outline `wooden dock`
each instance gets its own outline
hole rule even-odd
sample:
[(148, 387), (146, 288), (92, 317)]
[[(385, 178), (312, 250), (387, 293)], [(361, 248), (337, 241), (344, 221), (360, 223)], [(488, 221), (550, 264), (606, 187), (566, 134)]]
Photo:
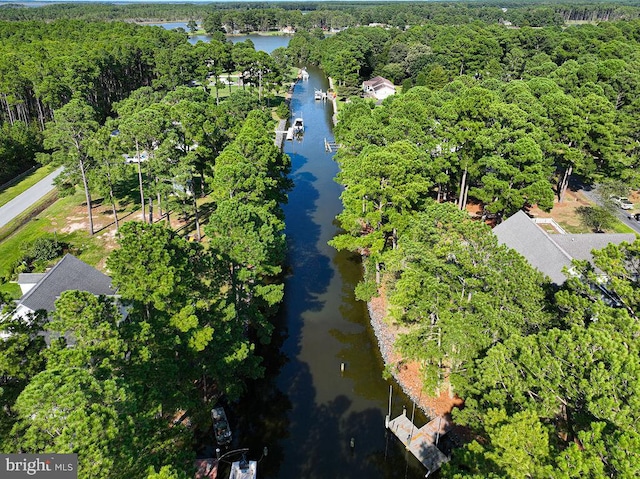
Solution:
[(436, 447), (440, 438), (450, 430), (453, 424), (449, 417), (439, 416), (420, 428), (417, 428), (406, 415), (406, 410), (403, 414), (391, 420), (387, 416), (387, 428), (394, 433), (410, 452), (425, 466), (428, 471), (427, 476), (436, 471), (445, 463), (450, 459)]
[(338, 149), (342, 146), (334, 141), (330, 141), (325, 138), (324, 140), (325, 146), (325, 151), (330, 152), (334, 152), (338, 150)]

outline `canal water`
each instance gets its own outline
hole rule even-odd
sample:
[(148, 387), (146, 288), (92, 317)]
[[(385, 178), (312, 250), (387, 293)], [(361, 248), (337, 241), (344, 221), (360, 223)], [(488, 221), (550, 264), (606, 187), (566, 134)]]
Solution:
[[(292, 162), (291, 178), (295, 184), (284, 207), (288, 251), (284, 301), (275, 320), (275, 337), (270, 345), (259, 347), (258, 353), (264, 358), (265, 374), (263, 379), (251, 383), (245, 397), (239, 402), (226, 405), (235, 440), (230, 449), (248, 448), (247, 459), (259, 460), (258, 479), (411, 479), (424, 477), (425, 469), (384, 427), (391, 386), (393, 398), (393, 416), (400, 414), (404, 406), (411, 413), (413, 405), (394, 382), (383, 379), (384, 366), (370, 325), (366, 304), (355, 300), (353, 291), (362, 274), (359, 257), (350, 253), (338, 252), (327, 244), (339, 231), (335, 218), (341, 211), (341, 187), (334, 181), (339, 169), (331, 153), (325, 151), (324, 139), (333, 140), (332, 121), (333, 107), (331, 102), (314, 101), (314, 90), (328, 90), (328, 79), (321, 70), (309, 66), (310, 79), (296, 83), (290, 107), (292, 118), (302, 117), (306, 128), (301, 141), (286, 141), (284, 147)], [(269, 51), (274, 48), (273, 38), (277, 38), (280, 46), (286, 46), (290, 38), (251, 36), (257, 50)], [(201, 457), (213, 455), (212, 436), (199, 447)], [(228, 464), (223, 463), (218, 477), (228, 478)], [(426, 422), (423, 414), (416, 410), (416, 422), (419, 427)], [(261, 458), (265, 446), (269, 454)]]
[[(362, 273), (359, 258), (352, 254), (337, 252), (326, 243), (339, 231), (335, 218), (342, 208), (340, 200), (341, 187), (334, 180), (338, 170), (331, 153), (325, 152), (324, 139), (332, 139), (332, 103), (314, 100), (314, 89), (328, 90), (328, 82), (322, 71), (309, 67), (310, 80), (297, 82), (291, 104), (292, 118), (303, 117), (305, 130), (302, 140), (285, 142), (284, 150), (292, 160), (291, 177), (295, 184), (284, 207), (288, 248), (288, 275), (285, 281), (285, 297), (276, 325), (279, 334), (269, 349), (260, 352), (266, 356), (267, 378), (253, 385), (244, 401), (232, 407), (233, 414), (239, 422), (239, 447), (249, 447), (254, 460), (259, 457), (264, 446), (269, 447), (269, 454), (259, 463), (259, 477), (288, 479), (407, 478), (424, 477), (425, 471), (395, 438), (385, 434), (384, 421), (387, 413), (390, 383), (383, 379), (383, 363), (371, 328), (366, 304), (355, 300), (353, 290)], [(403, 405), (411, 412), (411, 402), (393, 385), (394, 415), (400, 414)]]

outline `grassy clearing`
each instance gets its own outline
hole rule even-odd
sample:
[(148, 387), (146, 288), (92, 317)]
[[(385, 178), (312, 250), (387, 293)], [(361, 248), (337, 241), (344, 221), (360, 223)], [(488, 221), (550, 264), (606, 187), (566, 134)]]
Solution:
[(592, 233), (592, 231), (588, 228), (582, 225), (575, 225), (560, 221), (558, 223), (567, 233), (572, 234), (579, 234)]
[[(25, 224), (10, 236), (0, 243), (0, 277), (6, 277), (10, 275), (14, 264), (22, 258), (27, 251), (29, 246), (38, 238), (43, 237), (56, 238), (60, 241), (70, 246), (70, 252), (92, 266), (100, 265), (106, 257), (113, 242), (114, 229), (107, 226), (90, 237), (84, 223), (85, 217), (74, 223), (77, 218), (70, 219), (70, 213), (83, 208), (81, 207), (84, 196), (83, 192), (78, 191), (75, 195), (59, 199), (45, 210), (34, 217), (26, 220)], [(101, 213), (95, 209), (94, 214), (97, 221), (100, 217)], [(16, 224), (6, 226), (15, 228)], [(102, 222), (108, 221), (105, 216)], [(100, 225), (100, 220), (95, 222)]]
[(617, 221), (613, 226), (609, 232), (618, 233), (636, 233), (634, 230), (627, 225), (621, 222), (622, 221)]
[[(582, 234), (593, 233), (593, 230), (586, 226), (581, 224), (577, 225), (573, 224), (569, 224), (565, 222), (559, 222), (560, 226), (568, 233), (573, 234)], [(616, 221), (611, 228), (608, 228), (604, 231), (607, 233), (637, 233), (621, 221)]]
[(51, 165), (47, 165), (36, 170), (32, 173), (16, 184), (0, 192), (0, 206), (4, 205), (22, 193), (55, 170), (55, 167)]
[[(109, 204), (101, 204), (98, 198), (93, 211), (95, 230), (93, 237), (88, 234), (88, 221), (84, 204), (84, 193), (78, 190), (74, 195), (55, 200), (55, 193), (48, 203), (41, 206), (42, 212), (34, 215), (34, 210), (5, 227), (9, 233), (0, 243), (0, 276), (14, 280), (11, 276), (14, 265), (27, 253), (32, 243), (40, 237), (55, 238), (68, 246), (68, 251), (91, 266), (104, 270), (106, 259), (109, 254), (116, 246), (115, 228)], [(181, 235), (195, 236), (192, 217), (185, 223), (179, 219), (177, 213), (172, 213), (172, 227)], [(138, 203), (131, 202), (124, 207), (121, 205), (118, 215), (121, 222), (140, 219)], [(198, 199), (202, 225), (206, 224), (211, 210), (211, 198)], [(1, 290), (10, 292), (20, 298), (20, 290), (16, 286), (4, 285)], [(163, 221), (156, 217), (154, 221)], [(54, 260), (49, 267), (58, 261)]]
[[(37, 215), (44, 211), (57, 200), (57, 191), (52, 191), (29, 208), (17, 216), (15, 218), (0, 229), (0, 241), (3, 241), (12, 235), (21, 228), (28, 223)], [(0, 262), (2, 261), (0, 256)]]

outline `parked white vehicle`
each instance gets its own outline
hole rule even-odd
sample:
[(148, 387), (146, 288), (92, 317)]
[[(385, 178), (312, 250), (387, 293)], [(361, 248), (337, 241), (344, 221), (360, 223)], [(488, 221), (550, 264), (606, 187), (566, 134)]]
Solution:
[(612, 196), (610, 198), (612, 202), (624, 210), (629, 210), (633, 209), (634, 205), (630, 202), (628, 198), (624, 197)]

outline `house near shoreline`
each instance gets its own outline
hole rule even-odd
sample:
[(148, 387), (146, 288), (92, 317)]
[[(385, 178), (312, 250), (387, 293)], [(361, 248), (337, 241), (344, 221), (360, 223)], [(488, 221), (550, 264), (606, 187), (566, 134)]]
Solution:
[[(22, 292), (22, 297), (18, 300), (15, 309), (1, 320), (27, 320), (30, 316), (39, 311), (45, 311), (48, 317), (55, 311), (55, 302), (63, 292), (72, 290), (83, 291), (99, 296), (116, 297), (116, 290), (113, 286), (111, 278), (103, 273), (85, 263), (71, 254), (67, 254), (46, 273), (24, 273), (19, 275), (18, 282)], [(48, 341), (48, 334), (45, 330), (43, 334)], [(124, 316), (126, 316), (126, 311), (121, 308)]]
[(380, 76), (377, 76), (369, 80), (363, 82), (362, 87), (366, 95), (376, 98), (378, 100), (383, 100), (391, 95), (395, 94), (395, 87), (391, 81)]
[[(625, 242), (632, 243), (636, 238), (636, 234), (568, 234), (551, 220), (543, 219), (533, 219), (520, 210), (492, 230), (497, 237), (499, 242), (520, 253), (531, 265), (550, 278), (553, 283), (558, 286), (562, 285), (567, 279), (564, 269), (571, 273), (573, 260), (586, 260), (593, 263), (592, 251), (602, 249), (611, 243), (618, 244)], [(541, 228), (539, 223), (548, 223), (558, 232), (551, 234)]]

